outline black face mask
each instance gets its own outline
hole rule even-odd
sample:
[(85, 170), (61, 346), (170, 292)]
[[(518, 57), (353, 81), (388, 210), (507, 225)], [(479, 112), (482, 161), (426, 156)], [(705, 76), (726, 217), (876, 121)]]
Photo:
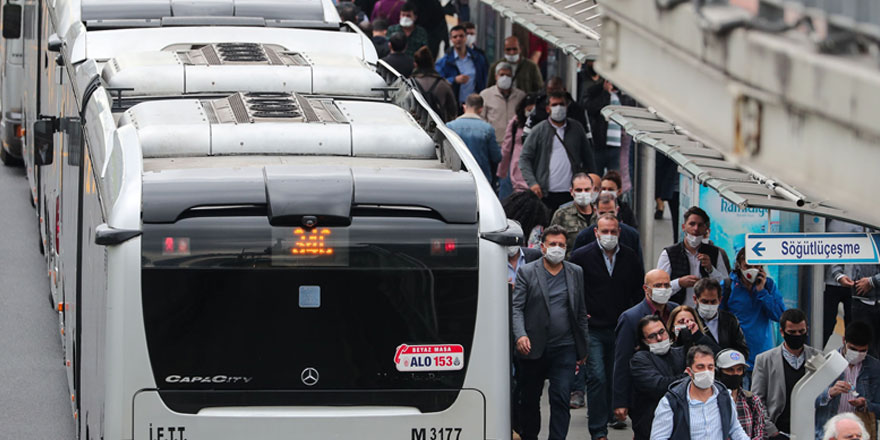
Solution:
[(784, 340), (788, 347), (793, 350), (797, 350), (801, 349), (804, 345), (806, 336), (805, 334), (801, 335), (795, 335), (784, 333)]
[(739, 389), (742, 385), (743, 379), (743, 375), (729, 375), (725, 373), (719, 371), (719, 374), (716, 376), (720, 382), (726, 386), (730, 390), (734, 390)]

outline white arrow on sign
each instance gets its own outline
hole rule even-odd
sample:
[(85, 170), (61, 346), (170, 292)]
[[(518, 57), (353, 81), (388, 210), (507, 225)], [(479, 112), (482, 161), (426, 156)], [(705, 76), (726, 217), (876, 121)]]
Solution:
[(803, 265), (845, 264), (876, 264), (880, 263), (878, 256), (878, 243), (880, 243), (880, 234), (852, 233), (779, 233), (777, 234), (747, 234), (745, 242), (746, 256), (746, 262), (750, 264)]

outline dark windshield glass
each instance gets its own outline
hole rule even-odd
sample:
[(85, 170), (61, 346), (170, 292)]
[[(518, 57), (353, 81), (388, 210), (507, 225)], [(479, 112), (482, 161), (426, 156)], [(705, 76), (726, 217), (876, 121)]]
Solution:
[[(410, 405), (436, 411), (449, 405), (449, 394), (412, 393), (418, 389), (459, 389), (463, 382), (472, 343), (477, 302), (477, 241), (475, 225), (448, 225), (431, 218), (355, 218), (350, 227), (317, 232), (271, 227), (264, 217), (214, 217), (184, 219), (172, 225), (145, 225), (143, 240), (143, 301), (148, 348), (155, 377), (160, 390), (319, 390), (323, 393), (292, 393), (281, 402), (262, 400), (251, 395), (245, 401), (228, 401), (235, 393), (217, 393), (225, 400), (206, 402), (202, 392), (196, 402), (189, 401), (180, 393), (173, 393), (179, 406), (202, 405), (263, 404), (305, 405), (333, 404), (329, 390), (351, 390), (351, 397), (335, 401), (347, 404)], [(453, 370), (425, 368), (421, 371), (399, 371), (394, 354), (401, 346), (446, 345), (463, 347), (463, 368)], [(325, 251), (300, 255), (298, 243), (320, 242), (323, 235), (323, 245), (308, 247)], [(302, 374), (311, 367), (320, 375), (316, 384), (307, 384)], [(406, 389), (410, 392), (369, 394), (354, 391)], [(266, 393), (276, 400), (280, 393)]]

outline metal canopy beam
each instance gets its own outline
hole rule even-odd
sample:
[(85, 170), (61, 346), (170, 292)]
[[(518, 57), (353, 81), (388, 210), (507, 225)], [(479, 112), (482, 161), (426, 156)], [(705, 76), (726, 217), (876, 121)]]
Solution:
[(599, 27), (601, 23), (598, 7), (595, 0), (481, 0), (504, 17), (522, 26), (540, 38), (557, 47), (565, 53), (581, 62), (595, 58), (599, 52)]
[(790, 211), (864, 223), (868, 220), (855, 218), (852, 213), (842, 210), (802, 193), (794, 188), (726, 159), (722, 153), (688, 136), (682, 128), (663, 119), (655, 112), (642, 108), (619, 106), (609, 106), (602, 110), (603, 117), (620, 125), (637, 141), (652, 147), (678, 164), (681, 170), (692, 177), (699, 183), (716, 191), (724, 198), (742, 209), (758, 208)]

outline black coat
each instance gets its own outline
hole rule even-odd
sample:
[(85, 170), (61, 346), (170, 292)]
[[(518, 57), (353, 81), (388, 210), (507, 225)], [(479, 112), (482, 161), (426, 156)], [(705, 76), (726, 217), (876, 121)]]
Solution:
[(732, 313), (719, 309), (718, 337), (716, 341), (714, 337), (707, 329), (708, 337), (714, 341), (722, 349), (734, 349), (740, 352), (747, 358), (749, 357), (749, 350), (743, 333), (737, 318)]
[(630, 416), (633, 422), (633, 431), (635, 440), (649, 439), (655, 409), (671, 384), (687, 375), (684, 372), (686, 361), (686, 353), (682, 347), (673, 347), (664, 355), (657, 355), (647, 350), (640, 350), (634, 354), (630, 364), (633, 389), (639, 398), (634, 400), (630, 409)]
[[(642, 317), (654, 314), (646, 298), (620, 315), (615, 330), (615, 346), (612, 388), (612, 409), (621, 408), (630, 408), (632, 399), (632, 388), (630, 372), (630, 363), (639, 340), (637, 328), (638, 322)], [(666, 305), (666, 310), (670, 311), (677, 307), (677, 303), (670, 301)]]
[(631, 249), (623, 244), (619, 246), (620, 250), (617, 254), (612, 276), (608, 274), (603, 255), (603, 250), (596, 241), (573, 252), (570, 257), (571, 262), (578, 265), (583, 269), (585, 305), (590, 314), (589, 323), (590, 327), (611, 329), (615, 326), (620, 315), (625, 311), (638, 303), (645, 296), (642, 287), (644, 275), (644, 268), (638, 255)]

